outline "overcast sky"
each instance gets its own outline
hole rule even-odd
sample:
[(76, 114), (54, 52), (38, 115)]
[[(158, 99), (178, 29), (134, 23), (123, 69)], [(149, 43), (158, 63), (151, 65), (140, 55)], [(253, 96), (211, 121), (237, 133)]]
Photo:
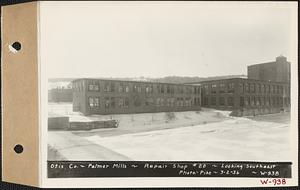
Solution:
[(213, 3), (197, 2), (55, 2), (41, 2), (41, 44), (42, 64), (47, 66), (48, 77), (161, 77), (173, 75), (182, 76), (197, 76), (201, 77), (238, 74), (247, 74), (247, 65), (271, 61), (275, 60), (275, 56), (283, 55), (292, 61), (296, 59), (296, 22), (295, 18), (296, 4), (278, 3), (225, 3), (217, 2)]

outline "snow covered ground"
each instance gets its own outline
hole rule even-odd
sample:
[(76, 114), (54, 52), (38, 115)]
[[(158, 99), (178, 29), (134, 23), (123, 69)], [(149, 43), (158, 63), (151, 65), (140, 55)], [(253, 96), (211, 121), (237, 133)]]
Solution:
[[(199, 112), (175, 112), (175, 118), (170, 120), (166, 117), (166, 113), (144, 114), (128, 114), (108, 116), (97, 116), (85, 117), (70, 110), (70, 105), (49, 105), (49, 111), (69, 116), (71, 120), (99, 120), (112, 117), (120, 121), (120, 127), (115, 129), (101, 129), (90, 131), (76, 131), (57, 132), (53, 131), (49, 132), (49, 146), (57, 146), (66, 159), (79, 160), (89, 159), (108, 160), (116, 160), (122, 156), (131, 160), (149, 160), (186, 161), (190, 160), (197, 161), (221, 160), (244, 161), (289, 161), (290, 154), (289, 133), (290, 129), (289, 113), (283, 113), (261, 116), (245, 118), (241, 117), (230, 117), (228, 111), (221, 111), (210, 109), (204, 109)], [(98, 148), (105, 149), (109, 156), (90, 154)], [(81, 141), (84, 143), (86, 153), (77, 153), (81, 151), (76, 151), (77, 146), (82, 148)], [(68, 144), (76, 141), (76, 147)], [(67, 145), (63, 145), (66, 138), (68, 138)], [(73, 147), (71, 151), (67, 147)], [(89, 153), (89, 147), (93, 147)], [(73, 155), (72, 151), (78, 152)], [(56, 142), (60, 140), (59, 144)]]

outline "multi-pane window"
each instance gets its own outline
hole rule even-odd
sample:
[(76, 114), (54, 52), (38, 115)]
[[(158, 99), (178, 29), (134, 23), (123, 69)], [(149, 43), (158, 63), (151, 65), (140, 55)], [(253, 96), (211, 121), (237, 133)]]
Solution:
[(245, 88), (247, 93), (251, 92), (250, 91), (250, 84), (248, 83), (246, 83), (246, 87)]
[(122, 84), (121, 82), (118, 87), (118, 91), (121, 93), (125, 91), (124, 86), (123, 82)]
[(216, 97), (211, 97), (211, 105), (215, 106), (216, 104)]
[(255, 99), (254, 101), (255, 98), (254, 97), (250, 97), (250, 105), (253, 106), (255, 105)]
[(245, 101), (245, 105), (248, 106), (250, 105), (250, 97), (246, 97)]
[(142, 87), (139, 85), (134, 85), (133, 87), (133, 91), (139, 93), (143, 92), (142, 91)]
[(256, 92), (261, 93), (261, 85), (260, 84), (256, 84), (256, 90), (257, 88)]
[(228, 97), (228, 106), (233, 106), (234, 104), (234, 98), (232, 97)]
[(243, 107), (244, 105), (244, 101), (245, 103), (244, 98), (245, 97), (240, 97), (240, 106)]
[(114, 92), (115, 88), (115, 84), (112, 82), (105, 82), (104, 87), (104, 91), (107, 92)]
[(240, 92), (243, 93), (244, 93), (244, 83), (240, 83), (239, 86)]
[(220, 89), (220, 91), (219, 89), (220, 93), (222, 93), (226, 92), (226, 87), (224, 83), (222, 83), (219, 85)]
[(91, 81), (90, 83), (89, 81), (89, 86), (88, 87), (89, 91), (99, 91), (99, 83), (95, 81)]
[(260, 104), (260, 98), (258, 97), (256, 97), (256, 106), (260, 106), (261, 102)]
[(91, 108), (95, 108), (100, 106), (100, 101), (98, 97), (89, 97), (89, 107)]
[(147, 106), (151, 106), (155, 103), (154, 102), (153, 98), (147, 98), (145, 104)]
[[(203, 105), (206, 106), (208, 105), (208, 100), (209, 102), (208, 97), (204, 97), (204, 100)], [(197, 102), (197, 99), (195, 97), (195, 102)], [(197, 105), (197, 103), (194, 104)]]
[(217, 85), (218, 84), (212, 84), (211, 87), (211, 93), (216, 93)]
[(225, 98), (224, 97), (220, 97), (219, 100), (219, 102), (220, 106), (224, 106), (225, 104)]
[(123, 108), (125, 104), (124, 98), (120, 97), (122, 98), (118, 98), (118, 106), (119, 108)]
[(141, 99), (137, 96), (134, 96), (134, 106), (138, 107), (142, 105)]
[(115, 98), (114, 97), (108, 98), (110, 97), (105, 97), (104, 100), (104, 107), (108, 109), (111, 108), (115, 108), (116, 102), (115, 103)]
[(261, 93), (263, 93), (264, 95), (265, 91), (265, 85), (263, 83), (261, 86)]
[(251, 93), (255, 93), (255, 84), (250, 84), (250, 91)]
[(129, 91), (129, 86), (127, 85), (125, 85), (125, 92), (128, 93)]
[(147, 85), (145, 89), (146, 93), (152, 93), (153, 91), (153, 86), (151, 85)]
[(124, 103), (124, 107), (129, 107), (129, 98), (127, 97), (125, 97)]
[(205, 85), (204, 86), (204, 94), (207, 94), (205, 95), (209, 94), (209, 89), (207, 84)]
[(233, 93), (234, 91), (234, 83), (229, 83), (228, 86), (228, 93)]

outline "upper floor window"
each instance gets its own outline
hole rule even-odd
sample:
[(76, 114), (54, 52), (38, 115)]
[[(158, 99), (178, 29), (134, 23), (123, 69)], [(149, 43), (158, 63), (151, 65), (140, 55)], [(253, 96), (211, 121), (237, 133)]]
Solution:
[(255, 93), (255, 84), (250, 84), (250, 89), (251, 93)]
[(211, 93), (216, 93), (217, 84), (216, 86), (216, 84), (212, 84), (211, 87)]
[(133, 90), (134, 92), (141, 93), (142, 91), (142, 87), (139, 85), (134, 85)]
[(104, 91), (107, 92), (114, 92), (115, 88), (115, 84), (112, 82), (105, 82), (104, 87)]
[(224, 83), (221, 83), (220, 86), (220, 93), (224, 93), (226, 91), (225, 87), (226, 88)]
[(228, 86), (228, 91), (229, 93), (233, 93), (234, 91), (234, 83), (229, 83)]
[(95, 81), (91, 81), (90, 83), (89, 81), (89, 86), (88, 87), (89, 91), (99, 91), (99, 83)]
[(153, 91), (153, 86), (151, 85), (147, 85), (145, 89), (146, 93), (152, 93)]

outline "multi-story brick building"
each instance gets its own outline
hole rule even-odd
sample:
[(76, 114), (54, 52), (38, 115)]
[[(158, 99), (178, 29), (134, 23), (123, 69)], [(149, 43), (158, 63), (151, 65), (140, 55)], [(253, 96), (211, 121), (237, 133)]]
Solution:
[(181, 84), (157, 83), (133, 81), (109, 80), (85, 78), (87, 79), (79, 79), (72, 81), (73, 91), (73, 111), (79, 111), (86, 115), (97, 114), (111, 114), (132, 113), (155, 112), (187, 111), (190, 110), (200, 110), (201, 106), (201, 99), (200, 86)]
[(247, 115), (253, 115), (262, 114), (275, 113), (279, 112), (283, 110), (289, 110), (290, 106), (290, 87), (289, 83), (284, 83), (265, 81), (241, 78), (230, 78), (232, 79), (215, 80), (209, 81), (205, 81), (198, 83), (194, 83), (194, 85), (201, 85), (202, 98), (201, 102), (203, 107), (207, 107), (224, 110), (233, 110), (232, 115), (240, 116)]
[(290, 68), (290, 62), (288, 62), (286, 57), (282, 56), (278, 56), (280, 57), (276, 57), (276, 61), (274, 62), (270, 62), (266, 63), (256, 64), (248, 66), (247, 70), (249, 79), (253, 79), (266, 81), (281, 82), (290, 82), (291, 73)]

